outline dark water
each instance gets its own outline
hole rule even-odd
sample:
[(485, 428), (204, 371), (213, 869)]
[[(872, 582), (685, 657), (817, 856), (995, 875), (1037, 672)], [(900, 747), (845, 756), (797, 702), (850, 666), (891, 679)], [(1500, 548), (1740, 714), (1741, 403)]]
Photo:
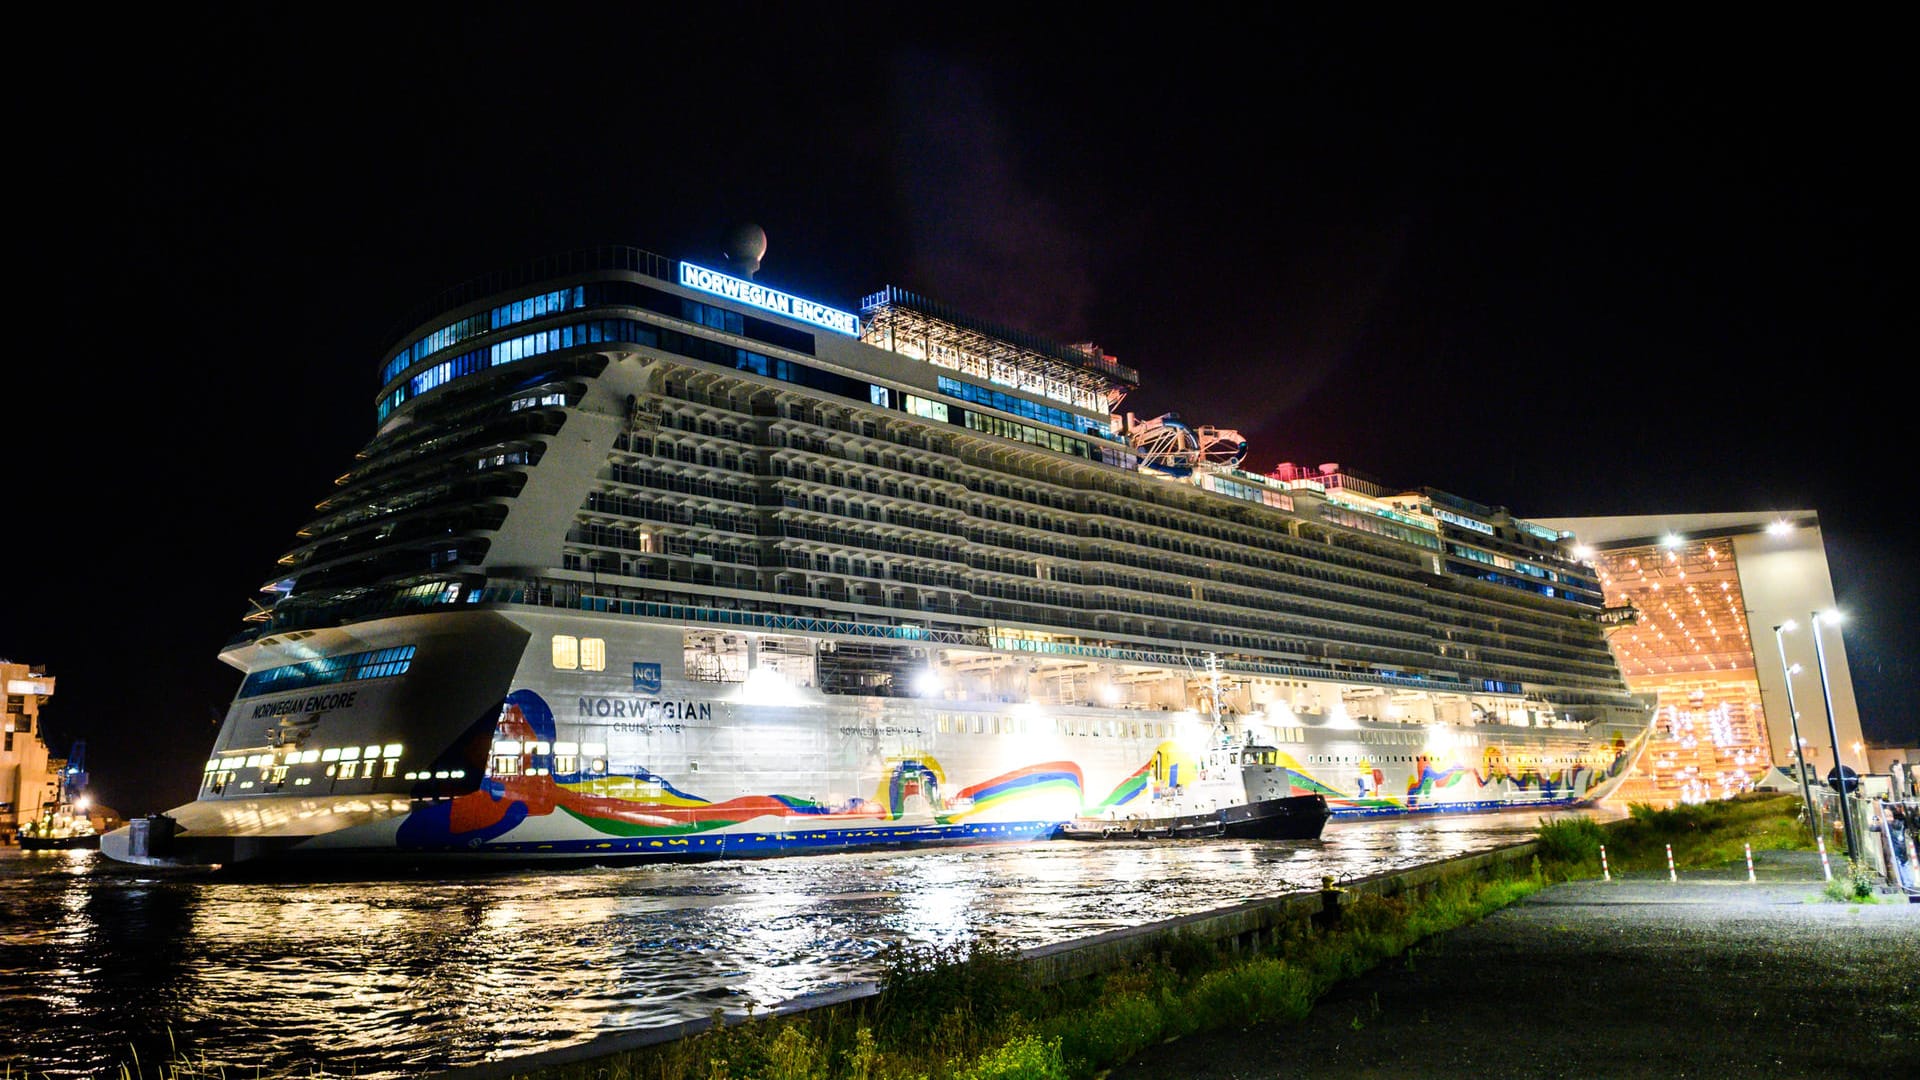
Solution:
[(747, 1006), (766, 1008), (798, 995), (872, 978), (877, 954), (892, 941), (955, 943), (986, 934), (1025, 948), (1270, 895), (1317, 888), (1324, 876), (1353, 877), (1494, 847), (1523, 838), (1541, 819), (1537, 812), (1331, 823), (1320, 842), (1198, 841), (1164, 845), (1055, 842), (998, 847), (659, 866), (462, 875), (400, 881), (246, 882), (153, 873), (110, 862), (96, 852), (30, 853), (0, 848), (0, 1066), (61, 1078), (115, 1073), (137, 1060), (148, 1077), (176, 1051), (246, 1077), (349, 1075), (367, 1079), (414, 1076)]

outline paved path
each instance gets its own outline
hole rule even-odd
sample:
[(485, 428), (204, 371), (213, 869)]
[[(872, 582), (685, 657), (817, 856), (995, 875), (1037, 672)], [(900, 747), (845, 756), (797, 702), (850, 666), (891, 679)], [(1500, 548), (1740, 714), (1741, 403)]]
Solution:
[(1660, 874), (1557, 885), (1475, 924), (1439, 937), (1326, 995), (1306, 1021), (1211, 1033), (1154, 1047), (1112, 1071), (1108, 1080), (1260, 1080), (1301, 1077), (1605, 1078), (1610, 1077), (1920, 1077), (1920, 906), (1891, 895), (1875, 906), (1822, 902), (1818, 855), (1783, 851), (1755, 855), (1757, 883), (1748, 883), (1745, 868), (1683, 872), (1677, 885)]

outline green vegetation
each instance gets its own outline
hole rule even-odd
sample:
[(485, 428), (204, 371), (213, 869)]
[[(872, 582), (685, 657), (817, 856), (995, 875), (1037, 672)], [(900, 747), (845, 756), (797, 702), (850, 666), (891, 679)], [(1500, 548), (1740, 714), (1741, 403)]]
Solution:
[(1629, 805), (1629, 818), (1603, 826), (1584, 816), (1540, 823), (1541, 854), (1554, 878), (1600, 877), (1599, 848), (1604, 843), (1611, 872), (1665, 871), (1669, 843), (1678, 868), (1721, 866), (1744, 860), (1747, 844), (1754, 851), (1811, 849), (1814, 839), (1798, 816), (1799, 801), (1791, 794), (1750, 794), (1728, 800), (1658, 809), (1642, 804)]
[(1823, 885), (1822, 899), (1835, 902), (1862, 904), (1874, 904), (1880, 902), (1877, 893), (1878, 879), (1873, 870), (1865, 864), (1842, 856), (1833, 876)]
[[(227, 1080), (228, 1074), (225, 1068), (202, 1057), (197, 1060), (181, 1050), (169, 1026), (167, 1033), (170, 1058), (153, 1066), (157, 1070), (151, 1073), (152, 1080)], [(141, 1062), (138, 1050), (129, 1046), (130, 1060), (113, 1071), (97, 1074), (104, 1080), (144, 1080), (149, 1075), (147, 1063)], [(0, 1080), (46, 1080), (46, 1075), (15, 1066), (11, 1061), (0, 1061)], [(235, 1070), (233, 1078), (257, 1075), (257, 1071), (243, 1072)]]

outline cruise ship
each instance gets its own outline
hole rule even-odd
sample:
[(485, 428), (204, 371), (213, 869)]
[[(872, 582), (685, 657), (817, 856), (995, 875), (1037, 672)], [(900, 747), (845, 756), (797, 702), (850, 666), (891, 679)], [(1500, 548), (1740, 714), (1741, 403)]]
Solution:
[(758, 280), (765, 235), (749, 229), (732, 251), (695, 263), (623, 247), (572, 253), (452, 289), (423, 309), (376, 364), (375, 430), (282, 558), (219, 659), (244, 673), (191, 802), (106, 835), (103, 851), (148, 866), (384, 857), (499, 861), (705, 859), (1052, 838), (1071, 820), (1147, 818), (1182, 806), (1223, 747), (1342, 816), (1570, 806), (1607, 796), (1647, 743), (1651, 703), (1629, 692), (1607, 644), (1601, 587), (1569, 537), (1445, 491), (1386, 487), (1333, 464), (1249, 471), (1238, 433), (1120, 410), (1140, 375), (1100, 349), (1009, 329), (889, 285), (850, 310), (784, 292)]

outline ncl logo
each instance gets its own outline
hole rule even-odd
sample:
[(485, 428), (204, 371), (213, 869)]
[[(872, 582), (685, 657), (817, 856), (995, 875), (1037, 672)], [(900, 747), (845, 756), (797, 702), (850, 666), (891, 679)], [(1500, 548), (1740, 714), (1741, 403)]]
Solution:
[(661, 688), (661, 666), (658, 662), (652, 663), (633, 662), (632, 669), (633, 688), (637, 693), (658, 694)]

